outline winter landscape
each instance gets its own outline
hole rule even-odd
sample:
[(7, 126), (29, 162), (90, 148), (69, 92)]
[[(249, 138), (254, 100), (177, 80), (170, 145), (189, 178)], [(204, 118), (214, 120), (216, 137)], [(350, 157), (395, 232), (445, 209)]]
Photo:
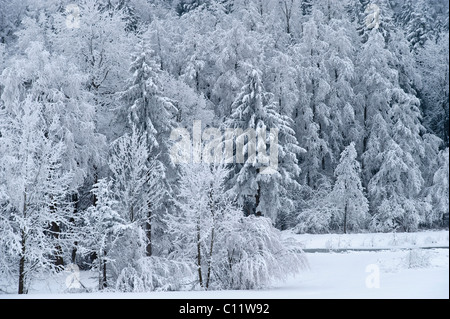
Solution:
[(449, 299), (449, 2), (442, 0), (0, 0), (0, 299), (60, 298), (133, 299)]

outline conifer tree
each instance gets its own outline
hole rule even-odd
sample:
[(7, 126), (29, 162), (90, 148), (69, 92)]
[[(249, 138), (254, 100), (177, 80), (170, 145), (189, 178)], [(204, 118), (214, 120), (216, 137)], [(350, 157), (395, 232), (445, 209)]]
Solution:
[(334, 217), (335, 221), (341, 225), (345, 234), (349, 231), (358, 231), (364, 228), (367, 220), (369, 209), (367, 198), (365, 196), (360, 177), (360, 165), (357, 159), (357, 154), (354, 143), (352, 143), (342, 152), (340, 162), (335, 171), (336, 179), (331, 195), (331, 200), (336, 206), (337, 210)]
[[(236, 137), (237, 143), (242, 142), (243, 148), (237, 147), (233, 155), (236, 161), (234, 172), (231, 182), (232, 188), (239, 197), (239, 203), (243, 205), (246, 215), (263, 215), (271, 218), (275, 221), (279, 211), (293, 210), (292, 192), (299, 187), (296, 178), (300, 172), (296, 156), (303, 151), (298, 145), (292, 126), (292, 120), (278, 113), (271, 94), (265, 91), (259, 71), (254, 70), (249, 76), (246, 84), (232, 106), (233, 112), (229, 119), (225, 122), (226, 128), (235, 130), (232, 138)], [(272, 168), (270, 161), (276, 161), (280, 164)], [(272, 153), (268, 162), (268, 149)], [(258, 144), (258, 154), (256, 157), (256, 148)]]

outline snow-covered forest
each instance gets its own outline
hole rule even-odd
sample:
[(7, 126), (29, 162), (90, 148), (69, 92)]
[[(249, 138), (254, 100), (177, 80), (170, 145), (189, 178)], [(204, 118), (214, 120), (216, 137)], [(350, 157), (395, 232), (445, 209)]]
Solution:
[(302, 234), (407, 232), (448, 227), (449, 197), (449, 2), (444, 0), (17, 0), (0, 0), (0, 280), (15, 286), (19, 294), (26, 294), (36, 276), (57, 273), (70, 266), (97, 272), (98, 290), (126, 292), (197, 290), (255, 290), (309, 267), (301, 248), (284, 243), (281, 230)]

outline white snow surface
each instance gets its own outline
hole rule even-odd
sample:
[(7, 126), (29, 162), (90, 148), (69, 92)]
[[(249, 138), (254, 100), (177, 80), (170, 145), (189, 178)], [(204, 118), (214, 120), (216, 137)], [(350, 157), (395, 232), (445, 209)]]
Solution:
[(303, 249), (327, 249), (331, 250), (342, 249), (404, 249), (427, 247), (449, 247), (449, 231), (443, 230), (441, 231), (428, 231), (408, 233), (373, 233), (351, 234), (296, 234), (291, 231), (285, 231), (281, 234), (285, 240), (289, 241), (293, 240), (300, 243)]
[[(310, 269), (288, 279), (284, 282), (275, 282), (271, 288), (255, 291), (207, 291), (159, 292), (129, 294), (109, 292), (77, 293), (67, 293), (65, 282), (68, 272), (36, 281), (28, 295), (20, 296), (12, 293), (14, 288), (10, 288), (0, 285), (0, 299), (17, 298), (70, 299), (74, 298), (93, 299), (109, 299), (113, 298), (134, 299), (420, 299), (449, 299), (449, 250), (441, 248), (422, 250), (416, 247), (449, 246), (449, 231), (432, 231), (418, 233), (402, 234), (361, 234), (339, 235), (297, 235), (287, 232), (282, 233), (284, 238), (300, 242), (306, 249), (337, 248), (381, 248), (390, 250), (313, 253), (307, 253)], [(81, 282), (88, 287), (95, 287), (97, 282), (96, 274), (89, 272), (81, 272)], [(369, 288), (366, 282), (375, 274), (374, 269), (379, 271), (379, 288)]]

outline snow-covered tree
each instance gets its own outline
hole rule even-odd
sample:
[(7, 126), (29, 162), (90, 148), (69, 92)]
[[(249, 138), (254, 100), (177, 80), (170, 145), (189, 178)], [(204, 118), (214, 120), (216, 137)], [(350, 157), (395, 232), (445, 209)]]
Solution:
[(140, 23), (138, 13), (137, 15), (136, 9), (131, 0), (121, 0), (117, 3), (116, 10), (121, 11), (124, 17), (123, 18), (126, 23), (126, 28), (125, 30), (129, 32), (134, 32), (138, 30), (139, 28)]
[(143, 199), (144, 186), (146, 182), (148, 154), (148, 149), (144, 139), (140, 134), (137, 128), (133, 126), (131, 135), (127, 134), (115, 141), (112, 146), (109, 165), (113, 182), (113, 192), (122, 207), (121, 213), (126, 220), (130, 222), (134, 222), (140, 219), (145, 207)]
[(264, 62), (267, 64), (265, 79), (267, 83), (266, 89), (274, 94), (274, 98), (277, 102), (280, 113), (287, 116), (292, 117), (296, 104), (297, 106), (299, 96), (298, 87), (296, 83), (297, 72), (292, 57), (288, 54), (276, 50), (273, 57), (270, 57), (269, 61)]
[(362, 152), (363, 174), (363, 184), (367, 187), (372, 211), (374, 215), (373, 228), (380, 230), (385, 230), (400, 228), (407, 231), (417, 229), (423, 215), (423, 203), (419, 195), (424, 187), (424, 181), (422, 176), (421, 167), (426, 161), (425, 156), (425, 150), (430, 149), (423, 137), (425, 130), (422, 125), (418, 99), (414, 96), (405, 92), (400, 85), (398, 73), (393, 67), (396, 60), (393, 54), (387, 49), (384, 38), (380, 32), (373, 30), (360, 52), (359, 63), (361, 68), (361, 79), (357, 88), (363, 108), (358, 111), (365, 126), (365, 135)]
[(392, 32), (391, 33), (391, 38), (387, 48), (393, 53), (393, 67), (398, 71), (399, 83), (400, 87), (407, 93), (417, 95), (417, 89), (421, 87), (422, 81), (420, 74), (417, 70), (417, 66), (416, 57), (414, 53), (410, 51), (409, 44), (403, 32), (397, 30)]
[[(302, 13), (302, 8), (299, 2), (295, 0), (283, 0), (279, 1), (280, 14), (284, 31), (289, 37), (293, 37), (294, 25), (295, 21), (298, 21)], [(304, 6), (305, 11), (308, 11), (306, 6)]]
[(147, 145), (153, 148), (155, 152), (159, 152), (163, 149), (164, 133), (168, 133), (173, 128), (172, 120), (173, 116), (177, 111), (173, 101), (163, 96), (159, 76), (160, 71), (159, 66), (156, 62), (153, 52), (150, 48), (146, 36), (143, 36), (138, 45), (136, 50), (133, 54), (130, 70), (131, 77), (128, 81), (128, 89), (120, 94), (125, 102), (125, 113), (137, 127), (140, 130), (144, 133)]
[[(236, 139), (236, 149), (233, 155), (236, 163), (233, 175), (231, 179), (231, 186), (233, 190), (239, 197), (239, 204), (244, 205), (245, 215), (263, 215), (271, 218), (275, 221), (279, 212), (288, 212), (293, 210), (294, 206), (292, 195), (294, 190), (299, 187), (296, 178), (300, 172), (296, 156), (305, 150), (299, 147), (292, 126), (292, 120), (286, 116), (281, 115), (277, 110), (277, 106), (271, 94), (265, 91), (259, 71), (253, 70), (249, 76), (247, 82), (233, 104), (232, 108), (233, 112), (225, 123), (225, 128), (235, 130), (231, 137)], [(278, 167), (272, 168), (273, 160), (278, 161)], [(271, 153), (270, 161), (266, 153), (269, 148)], [(256, 150), (257, 146), (259, 154), (252, 153), (251, 149)], [(258, 134), (258, 141), (255, 140)]]
[(169, 99), (177, 102), (176, 126), (181, 127), (186, 127), (184, 128), (192, 127), (193, 121), (200, 121), (207, 126), (213, 126), (214, 121), (215, 119), (213, 105), (203, 94), (198, 94), (195, 89), (186, 84), (183, 80), (177, 79), (169, 74), (163, 73), (160, 78), (161, 84), (164, 88), (164, 95)]
[(322, 12), (315, 10), (311, 18), (303, 26), (304, 35), (300, 44), (299, 44), (295, 53), (301, 58), (300, 62), (303, 69), (304, 80), (308, 91), (311, 95), (310, 105), (313, 112), (313, 120), (320, 126), (320, 133), (322, 137), (329, 123), (329, 105), (325, 104), (327, 95), (330, 91), (329, 80), (329, 76), (326, 71), (325, 64), (325, 54), (329, 46), (324, 37), (324, 16)]
[(25, 14), (27, 5), (29, 4), (29, 1), (18, 1), (0, 0), (0, 43), (9, 43), (14, 38), (14, 34), (17, 30)]
[(388, 113), (393, 126), (392, 127), (391, 136), (404, 151), (412, 156), (416, 164), (420, 167), (422, 160), (429, 156), (433, 155), (433, 153), (437, 154), (437, 149), (432, 153), (425, 154), (426, 150), (432, 150), (433, 144), (427, 147), (423, 137), (426, 131), (422, 124), (422, 116), (419, 108), (420, 102), (417, 98), (412, 95), (407, 94), (401, 89), (397, 89), (393, 91), (391, 108)]
[(325, 30), (324, 40), (329, 44), (325, 54), (323, 69), (327, 74), (329, 89), (327, 96), (324, 103), (329, 106), (329, 122), (328, 126), (325, 130), (328, 143), (334, 157), (333, 168), (338, 160), (340, 154), (343, 150), (344, 146), (353, 141), (360, 144), (361, 140), (361, 131), (357, 122), (353, 119), (356, 113), (356, 103), (353, 82), (355, 75), (355, 57), (356, 49), (353, 43), (353, 39), (357, 37), (356, 31), (353, 31), (351, 23), (344, 17), (339, 18), (343, 11), (342, 5), (332, 4), (329, 10), (336, 13), (331, 15), (331, 20)]
[(83, 216), (84, 225), (82, 229), (84, 233), (83, 239), (81, 241), (80, 246), (85, 247), (82, 253), (89, 254), (95, 254), (96, 258), (94, 262), (98, 273), (99, 283), (98, 289), (103, 289), (109, 286), (108, 282), (107, 269), (112, 261), (109, 256), (110, 250), (114, 247), (115, 243), (126, 228), (126, 222), (117, 211), (119, 206), (112, 193), (112, 182), (102, 178), (94, 187), (92, 191), (97, 199), (96, 205), (89, 208)]
[[(135, 34), (127, 31), (127, 24), (123, 12), (115, 9), (103, 9), (101, 1), (91, 0), (83, 0), (76, 4), (77, 9), (73, 12), (65, 9), (53, 13), (54, 24), (49, 28), (48, 37), (53, 51), (64, 56), (77, 66), (86, 77), (83, 86), (92, 94), (96, 110), (94, 115), (97, 131), (107, 137), (108, 142), (112, 141), (123, 133), (123, 127), (122, 122), (115, 122), (117, 110), (120, 106), (116, 93), (124, 90), (128, 75), (127, 71), (130, 63), (130, 57), (129, 53), (132, 49), (132, 44), (136, 38)], [(101, 174), (101, 164), (92, 164), (94, 174)], [(76, 19), (75, 26), (70, 23), (71, 16)]]
[(208, 2), (209, 1), (201, 0), (179, 0), (176, 6), (176, 10), (177, 12), (180, 16), (189, 12)]
[[(297, 232), (325, 233), (347, 231), (412, 231), (420, 228), (441, 227), (446, 204), (449, 131), (449, 84), (448, 5), (447, 1), (403, 0), (113, 0), (0, 0), (0, 243), (0, 276), (16, 284), (20, 276), (23, 293), (38, 270), (48, 273), (60, 269), (70, 261), (86, 265), (89, 257), (100, 278), (99, 288), (131, 292), (201, 288), (218, 289), (243, 289), (263, 287), (275, 275), (290, 271), (281, 255), (294, 259), (270, 224), (284, 230), (294, 227)], [(173, 128), (189, 129), (201, 120), (204, 144), (211, 142), (209, 134), (222, 139), (213, 152), (225, 147), (228, 176), (224, 169), (201, 164), (187, 171), (171, 161)], [(208, 195), (196, 203), (179, 194), (187, 193), (187, 185), (217, 192), (217, 211), (231, 211), (211, 218)], [(181, 230), (198, 225), (189, 216), (202, 215), (201, 263), (196, 262), (196, 232), (183, 234)], [(223, 229), (223, 235), (215, 231), (212, 241), (211, 224)], [(169, 232), (169, 224), (178, 227), (178, 235)], [(189, 220), (183, 225), (175, 223), (177, 218)], [(191, 241), (176, 242), (191, 234)], [(207, 152), (198, 160), (208, 161)], [(363, 189), (367, 191), (368, 213)], [(22, 231), (27, 240), (21, 245)]]
[[(329, 145), (329, 125), (334, 123), (330, 123), (330, 106), (327, 102), (327, 98), (331, 91), (330, 78), (326, 66), (325, 58), (329, 45), (324, 38), (324, 16), (320, 11), (314, 10), (310, 19), (303, 24), (303, 31), (304, 35), (298, 45), (294, 49), (298, 66), (299, 76), (302, 80), (304, 88), (300, 98), (295, 112), (296, 118), (296, 128), (297, 137), (302, 146), (306, 148), (308, 152), (314, 149), (319, 152), (313, 153), (306, 153), (302, 161), (302, 169), (307, 179), (308, 175), (320, 175), (326, 177), (331, 177), (332, 173), (331, 163), (333, 158), (333, 153)], [(307, 180), (307, 184), (310, 186), (314, 183)]]
[(422, 80), (422, 84), (418, 89), (424, 112), (424, 125), (443, 140), (448, 146), (449, 142), (449, 52), (449, 38), (448, 31), (436, 42), (428, 41), (423, 48), (417, 53), (418, 70)]
[(62, 259), (63, 248), (68, 246), (69, 239), (61, 231), (64, 224), (68, 224), (68, 218), (72, 208), (67, 198), (72, 180), (72, 173), (62, 171), (62, 163), (65, 145), (61, 142), (55, 142), (48, 138), (48, 131), (57, 131), (62, 128), (56, 116), (48, 128), (43, 115), (43, 105), (29, 97), (22, 101), (17, 101), (12, 108), (1, 110), (0, 124), (2, 152), (0, 156), (0, 168), (1, 192), (0, 213), (3, 226), (6, 232), (2, 236), (8, 247), (7, 255), (2, 255), (0, 264), (14, 266), (18, 281), (18, 294), (26, 294), (34, 276), (41, 272), (54, 272), (60, 270), (63, 265), (58, 261)]
[(56, 115), (62, 127), (56, 131), (48, 131), (49, 138), (56, 142), (63, 142), (65, 146), (62, 163), (64, 169), (74, 173), (74, 187), (80, 187), (90, 172), (90, 166), (100, 163), (105, 147), (105, 138), (96, 130), (95, 119), (96, 108), (91, 95), (83, 88), (87, 78), (76, 66), (61, 55), (53, 55), (39, 42), (30, 42), (25, 51), (25, 57), (20, 57), (12, 61), (11, 65), (5, 69), (0, 79), (0, 83), (4, 87), (1, 97), (7, 110), (14, 107), (16, 101), (22, 101), (28, 96), (42, 104), (42, 115), (46, 125), (50, 125)]
[(317, 189), (306, 188), (300, 193), (303, 198), (302, 203), (298, 206), (301, 210), (296, 219), (296, 224), (294, 228), (297, 232), (302, 233), (308, 232), (315, 233), (327, 233), (333, 231), (342, 231), (346, 234), (349, 230), (356, 231), (364, 229), (368, 220), (369, 207), (360, 178), (361, 169), (357, 157), (357, 153), (353, 142), (342, 152), (340, 162), (337, 166), (335, 171), (336, 181), (333, 186), (326, 182), (322, 182)]
[(310, 15), (312, 11), (312, 0), (301, 0), (302, 15), (305, 16)]
[(225, 242), (223, 246), (219, 277), (223, 288), (236, 290), (251, 289), (260, 289), (268, 286), (276, 280), (285, 280), (289, 275), (293, 275), (308, 267), (308, 263), (302, 251), (297, 247), (291, 247), (286, 243), (281, 240), (280, 232), (273, 227), (270, 219), (262, 217), (250, 216), (246, 217), (241, 217), (225, 235)]
[(322, 182), (317, 189), (312, 189), (308, 187), (305, 187), (300, 194), (302, 198), (301, 204), (299, 206), (300, 211), (293, 222), (293, 228), (295, 232), (302, 233), (309, 233), (318, 234), (329, 233), (339, 228), (339, 225), (333, 221), (333, 216), (338, 213), (335, 203), (330, 200), (330, 195), (333, 189), (331, 184), (327, 182)]
[(164, 169), (160, 161), (156, 159), (149, 159), (149, 150), (143, 134), (133, 125), (131, 134), (126, 134), (117, 140), (112, 145), (109, 166), (113, 183), (112, 190), (118, 203), (118, 210), (123, 219), (129, 223), (135, 223), (140, 227), (145, 230), (147, 237), (146, 243), (148, 256), (152, 255), (152, 219), (154, 210), (159, 208), (165, 195), (165, 191), (163, 187), (164, 174)]
[(438, 162), (439, 166), (438, 170), (434, 173), (433, 185), (429, 188), (429, 193), (433, 207), (430, 214), (426, 217), (426, 222), (430, 225), (440, 225), (443, 219), (444, 214), (449, 214), (449, 148), (447, 148), (439, 154)]
[(369, 209), (367, 198), (365, 196), (360, 177), (360, 165), (357, 159), (357, 153), (353, 142), (342, 152), (340, 162), (335, 171), (336, 180), (331, 195), (331, 200), (337, 208), (334, 215), (335, 222), (341, 225), (344, 233), (350, 231), (358, 231), (364, 228), (367, 220)]
[(208, 69), (209, 63), (213, 63), (210, 58), (214, 44), (210, 36), (209, 28), (213, 28), (214, 23), (217, 23), (217, 19), (207, 10), (195, 10), (192, 14), (187, 16), (183, 19), (183, 25), (186, 28), (183, 32), (183, 41), (177, 45), (177, 49), (185, 51), (182, 55), (176, 57), (180, 60), (179, 71), (181, 78), (198, 92), (210, 97), (210, 75)]
[(117, 277), (115, 290), (126, 293), (132, 292), (137, 293), (142, 293), (156, 291), (177, 291), (192, 288), (195, 277), (195, 273), (190, 264), (182, 261), (176, 261), (165, 257), (156, 256), (142, 257), (130, 260), (127, 266), (121, 269)]
[[(134, 126), (143, 136), (139, 143), (146, 148), (146, 156), (142, 153), (131, 156), (140, 156), (141, 165), (145, 165), (152, 173), (142, 179), (147, 180), (145, 187), (142, 191), (148, 198), (144, 200), (141, 214), (145, 215), (150, 219), (154, 218), (158, 215), (162, 215), (165, 208), (171, 209), (169, 189), (174, 182), (176, 172), (169, 155), (169, 137), (176, 121), (181, 121), (183, 109), (179, 107), (178, 102), (170, 98), (165, 94), (163, 85), (169, 86), (171, 96), (175, 95), (173, 86), (178, 82), (161, 70), (150, 47), (149, 34), (144, 34), (140, 38), (137, 48), (132, 54), (132, 60), (129, 72), (130, 76), (127, 82), (127, 89), (119, 94), (123, 102), (121, 115), (116, 120), (121, 121), (128, 117), (130, 125)], [(148, 256), (152, 255), (151, 235), (153, 231), (149, 220), (147, 224), (148, 244)], [(151, 189), (149, 181), (151, 175), (155, 186)], [(127, 184), (127, 177), (122, 181)], [(158, 177), (152, 176), (157, 173)]]
[(395, 141), (391, 140), (387, 143), (385, 150), (377, 155), (381, 164), (379, 170), (371, 180), (368, 186), (368, 190), (374, 215), (371, 224), (372, 229), (378, 231), (415, 231), (423, 220), (423, 203), (419, 195), (422, 189), (423, 183), (423, 179), (421, 173), (417, 164), (409, 153), (404, 151)]
[(235, 205), (233, 200), (225, 190), (225, 183), (230, 171), (222, 166), (212, 166), (205, 164), (183, 166), (180, 182), (180, 192), (177, 205), (181, 211), (173, 215), (169, 215), (167, 222), (173, 245), (170, 256), (176, 260), (182, 260), (192, 264), (197, 274), (197, 282), (202, 289), (251, 289), (264, 287), (271, 283), (273, 279), (282, 279), (290, 273), (295, 273), (307, 264), (300, 251), (293, 250), (285, 247), (281, 241), (279, 232), (273, 227), (270, 219), (259, 217), (244, 217), (242, 210)]
[[(300, 156), (301, 178), (302, 184), (314, 189), (318, 189), (321, 183), (327, 183), (328, 177), (324, 172), (325, 168), (325, 162), (324, 158), (329, 154), (328, 144), (319, 135), (319, 125), (315, 123), (305, 124), (307, 128), (299, 139), (306, 151)], [(308, 116), (308, 113), (303, 116)]]
[(410, 43), (410, 46), (412, 50), (416, 51), (424, 46), (426, 42), (430, 39), (430, 34), (429, 34), (432, 29), (432, 24), (430, 20), (430, 13), (428, 12), (428, 8), (427, 2), (423, 0), (420, 0), (416, 2), (412, 11), (405, 11), (406, 14), (409, 14), (408, 18), (406, 22), (406, 30), (407, 38)]
[(126, 24), (122, 12), (115, 10), (103, 10), (101, 2), (93, 0), (85, 0), (79, 3), (79, 23), (72, 27), (67, 25), (67, 12), (57, 12), (54, 17), (55, 23), (53, 33), (49, 35), (54, 44), (53, 49), (64, 54), (77, 64), (80, 69), (89, 76), (86, 86), (90, 91), (96, 94), (100, 104), (106, 103), (106, 98), (122, 88), (127, 69), (128, 55), (131, 41), (134, 37), (130, 33), (126, 33)]
[(171, 258), (191, 263), (196, 270), (198, 283), (201, 288), (207, 290), (216, 285), (214, 275), (218, 271), (217, 256), (218, 247), (224, 239), (224, 229), (229, 228), (231, 223), (243, 213), (234, 205), (232, 200), (226, 193), (224, 187), (229, 171), (220, 166), (210, 166), (206, 164), (195, 164), (182, 167), (177, 204), (179, 212), (173, 215), (169, 215), (167, 220), (168, 228), (173, 243)]
[[(41, 42), (30, 42), (25, 49), (25, 54), (12, 60), (0, 78), (0, 83), (3, 87), (1, 98), (7, 111), (13, 111), (17, 104), (22, 102), (27, 97), (41, 105), (46, 137), (55, 143), (64, 143), (61, 165), (64, 172), (71, 172), (73, 176), (71, 188), (72, 195), (76, 198), (79, 194), (83, 193), (82, 186), (87, 181), (95, 179), (95, 173), (92, 166), (99, 165), (102, 161), (102, 156), (106, 146), (104, 135), (99, 134), (96, 128), (95, 115), (96, 109), (91, 95), (86, 90), (84, 86), (86, 79), (85, 75), (72, 63), (62, 56), (57, 54), (50, 54)], [(51, 126), (56, 117), (60, 126), (56, 129)], [(59, 231), (60, 225), (54, 224), (55, 231)], [(58, 261), (61, 265), (63, 260)]]
[(260, 59), (261, 53), (257, 38), (245, 30), (245, 26), (240, 22), (230, 21), (230, 23), (234, 22), (232, 28), (224, 29), (220, 29), (216, 31), (217, 36), (222, 40), (217, 43), (217, 48), (213, 53), (213, 59), (217, 74), (212, 89), (211, 100), (215, 103), (216, 109), (216, 113), (220, 117), (228, 117), (232, 111), (232, 105), (243, 85), (250, 65), (257, 63)]
[(393, 21), (394, 23), (394, 12), (391, 0), (363, 0), (359, 2), (361, 2), (363, 11), (363, 17), (362, 21), (360, 20), (359, 30), (362, 37), (363, 42), (367, 41), (370, 34), (374, 30), (382, 34), (386, 42), (389, 42), (391, 37), (391, 33), (395, 27)]
[(362, 48), (358, 55), (357, 61), (358, 67), (356, 71), (358, 75), (355, 91), (357, 95), (357, 101), (356, 116), (359, 122), (363, 124), (364, 138), (361, 152), (363, 155), (363, 185), (367, 186), (369, 180), (378, 169), (375, 157), (381, 152), (386, 139), (389, 135), (389, 125), (388, 112), (390, 105), (390, 99), (397, 80), (397, 73), (393, 69), (389, 67), (393, 58), (392, 53), (385, 49), (385, 40), (381, 33), (373, 29), (367, 42), (363, 44)]
[[(154, 213), (163, 206), (163, 201), (166, 195), (165, 180), (165, 169), (161, 162), (156, 158), (149, 157), (150, 150), (148, 148), (145, 136), (133, 123), (131, 133), (121, 137), (112, 144), (109, 165), (112, 181), (112, 190), (119, 214), (128, 227), (122, 232), (109, 256), (115, 261), (111, 266), (112, 276), (116, 281), (116, 289), (126, 292), (132, 291), (137, 292), (152, 291), (156, 289), (176, 289), (184, 280), (183, 276), (190, 272), (188, 266), (167, 260), (164, 256), (165, 247), (159, 247), (160, 241), (156, 241), (154, 237), (155, 229), (159, 227), (162, 218)], [(179, 280), (178, 284), (175, 280)]]

